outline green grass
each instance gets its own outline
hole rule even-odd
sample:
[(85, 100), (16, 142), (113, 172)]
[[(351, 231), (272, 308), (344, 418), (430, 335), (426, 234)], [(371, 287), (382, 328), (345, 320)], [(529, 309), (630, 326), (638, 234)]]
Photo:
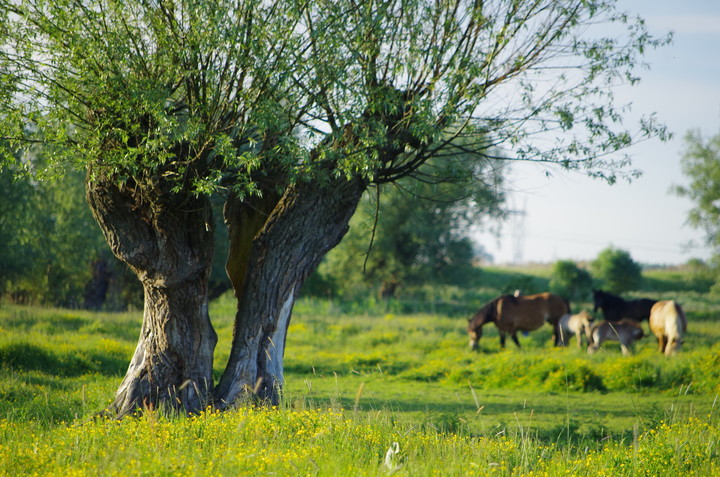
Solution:
[[(496, 329), (488, 325), (478, 353), (469, 351), (465, 329), (467, 316), (500, 289), (489, 285), (468, 291), (452, 287), (426, 290), (427, 302), (370, 300), (348, 303), (303, 299), (298, 302), (288, 334), (285, 399), (279, 409), (240, 409), (219, 414), (211, 411), (191, 419), (154, 413), (120, 422), (96, 420), (91, 417), (109, 403), (129, 363), (140, 327), (141, 313), (99, 313), (0, 305), (0, 475), (20, 474), (57, 475), (267, 475), (388, 475), (383, 460), (393, 441), (400, 446), (396, 475), (676, 475), (680, 474), (717, 475), (720, 452), (719, 394), (720, 388), (720, 300), (682, 286), (682, 277), (665, 276), (663, 289), (642, 291), (642, 295), (680, 300), (688, 314), (689, 330), (682, 353), (670, 359), (657, 353), (654, 337), (637, 343), (633, 356), (622, 356), (617, 344), (609, 343), (592, 356), (574, 346), (562, 350), (551, 347), (549, 326), (520, 338), (523, 349), (500, 349)], [(219, 339), (215, 359), (217, 376), (226, 362), (232, 333), (234, 305), (227, 296), (213, 303), (210, 311)], [(529, 274), (491, 270), (485, 273), (496, 287), (512, 286)], [(590, 309), (590, 303), (576, 303), (573, 309)]]

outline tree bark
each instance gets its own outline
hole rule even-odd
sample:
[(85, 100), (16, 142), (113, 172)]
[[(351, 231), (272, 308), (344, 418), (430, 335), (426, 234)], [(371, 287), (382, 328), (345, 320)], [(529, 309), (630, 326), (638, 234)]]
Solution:
[(209, 319), (207, 291), (213, 250), (213, 234), (210, 205), (207, 198), (158, 190), (151, 196), (131, 183), (120, 186), (108, 180), (88, 180), (86, 186), (87, 200), (113, 252), (130, 266), (143, 285), (145, 302), (142, 327), (138, 343), (125, 377), (108, 411), (119, 418), (143, 408), (170, 408), (186, 412), (196, 412), (208, 405), (213, 386), (212, 377), (213, 355), (217, 337)]
[(246, 397), (258, 398), (271, 403), (277, 403), (283, 386), (283, 361), (286, 333), (290, 322), (293, 305), (303, 282), (319, 264), (323, 256), (339, 242), (348, 230), (348, 224), (367, 185), (367, 181), (359, 178), (348, 179), (341, 177), (330, 179), (322, 185), (318, 182), (300, 182), (290, 185), (260, 231), (253, 240), (237, 311), (231, 354), (225, 370), (215, 391), (217, 405), (225, 408)]

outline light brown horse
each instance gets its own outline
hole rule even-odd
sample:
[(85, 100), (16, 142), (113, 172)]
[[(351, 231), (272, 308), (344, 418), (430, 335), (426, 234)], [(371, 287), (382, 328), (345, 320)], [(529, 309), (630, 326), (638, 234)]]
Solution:
[(687, 328), (687, 321), (684, 313), (679, 304), (672, 300), (658, 301), (652, 308), (649, 320), (650, 329), (657, 338), (659, 352), (669, 356), (679, 351), (682, 343), (682, 337)]
[(576, 314), (566, 314), (561, 317), (558, 324), (558, 328), (560, 335), (559, 341), (562, 346), (567, 346), (570, 337), (575, 335), (578, 347), (582, 347), (582, 336), (584, 333), (590, 342), (591, 338), (591, 328), (593, 317), (586, 311), (584, 310)]
[(477, 351), (479, 341), (482, 335), (482, 328), (486, 323), (494, 322), (499, 332), (501, 347), (505, 347), (506, 335), (510, 335), (515, 344), (520, 347), (516, 331), (532, 331), (541, 327), (545, 321), (553, 325), (555, 346), (559, 345), (558, 321), (564, 315), (570, 312), (568, 301), (557, 295), (549, 293), (539, 293), (541, 294), (515, 296), (511, 295), (503, 295), (486, 304), (469, 320), (468, 327), (471, 348)]
[(644, 335), (641, 325), (636, 321), (629, 319), (623, 319), (615, 322), (603, 321), (593, 326), (591, 332), (588, 338), (591, 342), (588, 348), (588, 353), (591, 354), (598, 350), (604, 341), (619, 341), (623, 355), (630, 354), (634, 341), (641, 339)]

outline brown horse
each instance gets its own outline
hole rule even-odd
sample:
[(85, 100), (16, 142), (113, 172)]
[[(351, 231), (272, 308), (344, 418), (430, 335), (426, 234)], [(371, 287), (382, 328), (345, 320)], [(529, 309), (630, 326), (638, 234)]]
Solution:
[(633, 342), (643, 337), (644, 335), (641, 325), (636, 321), (629, 319), (623, 319), (615, 322), (603, 321), (597, 324), (592, 327), (591, 333), (588, 337), (590, 344), (588, 347), (588, 353), (591, 354), (598, 350), (604, 341), (619, 341), (623, 355), (628, 355), (631, 351)]
[(680, 350), (682, 342), (682, 335), (686, 332), (687, 326), (687, 321), (681, 306), (672, 300), (658, 301), (652, 308), (649, 320), (650, 328), (652, 332), (658, 339), (658, 351), (669, 356)]
[(558, 328), (559, 319), (570, 312), (568, 301), (561, 297), (550, 293), (539, 293), (541, 294), (516, 296), (510, 295), (503, 295), (486, 304), (469, 320), (468, 327), (471, 348), (477, 351), (479, 341), (482, 335), (482, 328), (486, 323), (494, 322), (499, 331), (501, 347), (505, 347), (506, 334), (509, 334), (516, 345), (520, 348), (520, 344), (516, 335), (517, 331), (531, 331), (539, 329), (545, 321), (553, 325), (555, 346), (559, 345), (560, 334)]

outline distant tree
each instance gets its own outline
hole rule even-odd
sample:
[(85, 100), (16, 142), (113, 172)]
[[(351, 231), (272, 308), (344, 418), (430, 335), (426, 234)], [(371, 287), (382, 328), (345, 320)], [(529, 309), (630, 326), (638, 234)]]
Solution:
[(329, 255), (318, 271), (333, 282), (341, 293), (347, 295), (356, 290), (366, 291), (368, 286), (379, 290), (382, 296), (392, 296), (398, 287), (424, 283), (442, 283), (455, 284), (466, 283), (474, 269), (473, 263), (478, 247), (471, 239), (471, 232), (489, 215), (500, 215), (503, 198), (502, 185), (503, 162), (488, 158), (484, 151), (474, 152), (457, 146), (457, 140), (437, 156), (459, 155), (449, 170), (446, 163), (436, 158), (430, 160), (418, 170), (417, 174), (422, 180), (406, 179), (368, 191), (364, 196), (351, 222), (350, 232)]
[(720, 133), (705, 141), (699, 131), (689, 131), (685, 137), (685, 150), (681, 159), (681, 169), (684, 175), (690, 179), (690, 184), (686, 186), (678, 185), (672, 189), (676, 194), (689, 199), (694, 203), (694, 207), (689, 211), (688, 218), (689, 225), (704, 230), (706, 237), (706, 242), (716, 250), (716, 254), (720, 253)]
[(714, 136), (705, 140), (699, 131), (689, 131), (685, 137), (685, 150), (681, 158), (681, 170), (690, 180), (689, 185), (677, 185), (671, 190), (681, 197), (686, 197), (695, 204), (688, 214), (688, 223), (693, 227), (704, 231), (706, 244), (713, 248), (713, 259), (706, 265), (710, 268), (703, 273), (710, 272), (714, 277), (716, 284), (713, 288), (718, 288), (718, 278), (720, 274), (720, 132)]
[(640, 265), (633, 260), (628, 252), (610, 247), (600, 252), (598, 256), (591, 264), (591, 269), (593, 276), (601, 281), (604, 290), (619, 294), (625, 292), (638, 289), (641, 284), (642, 278)]
[(0, 212), (0, 296), (10, 293), (17, 292), (17, 282), (26, 276), (28, 265), (33, 254), (33, 249), (31, 243), (35, 221), (33, 211), (36, 194), (35, 190), (29, 181), (15, 178), (15, 170), (0, 170), (0, 190), (2, 194)]
[(550, 290), (570, 300), (583, 300), (588, 296), (592, 288), (592, 278), (590, 274), (586, 269), (578, 267), (575, 262), (568, 260), (560, 260), (555, 263), (551, 273)]
[(716, 264), (712, 259), (709, 263), (699, 259), (696, 258), (688, 260), (685, 266), (687, 270), (686, 279), (687, 285), (697, 292), (706, 292), (712, 288), (715, 282), (717, 262)]
[[(0, 189), (3, 194), (3, 206), (0, 211), (0, 297), (4, 296), (15, 302), (71, 307), (123, 309), (132, 306), (142, 305), (142, 290), (137, 281), (129, 272), (109, 251), (100, 231), (84, 199), (84, 175), (76, 171), (70, 171), (55, 180), (39, 180), (19, 171), (17, 165), (0, 170)], [(22, 159), (26, 168), (41, 169), (45, 167), (45, 159), (35, 151)]]
[(3, 194), (3, 206), (0, 212), (0, 239), (2, 243), (0, 254), (0, 291), (8, 295), (14, 301), (72, 307), (83, 306), (84, 289), (91, 278), (91, 265), (106, 248), (102, 236), (83, 199), (83, 179), (78, 173), (69, 173), (60, 181), (37, 181), (25, 175), (14, 175), (11, 170), (0, 171), (0, 188)]

